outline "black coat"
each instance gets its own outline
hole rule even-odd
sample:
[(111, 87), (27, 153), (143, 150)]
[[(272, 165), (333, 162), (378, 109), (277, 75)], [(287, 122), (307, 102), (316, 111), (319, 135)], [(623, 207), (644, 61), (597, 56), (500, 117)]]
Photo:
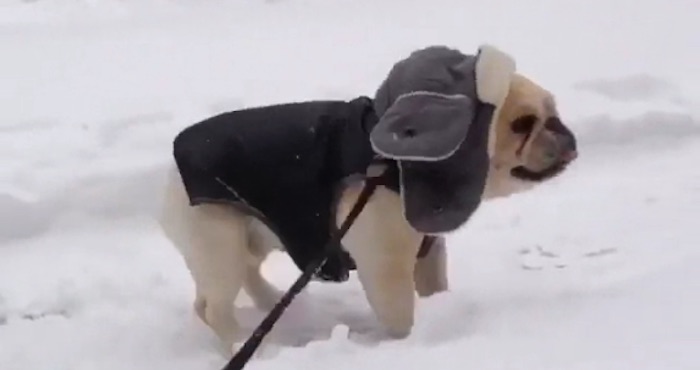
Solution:
[[(369, 133), (378, 120), (370, 98), (360, 97), (349, 101), (312, 101), (251, 108), (225, 113), (206, 119), (183, 130), (174, 140), (174, 157), (192, 206), (207, 203), (230, 203), (262, 220), (276, 233), (294, 263), (302, 270), (319, 255), (335, 227), (334, 208), (342, 180), (353, 175), (364, 175), (368, 167), (376, 156), (369, 141)], [(318, 274), (321, 279), (332, 281), (345, 281), (354, 265), (348, 254), (340, 251), (326, 262)], [(389, 188), (398, 192), (398, 172), (393, 166), (395, 176)]]

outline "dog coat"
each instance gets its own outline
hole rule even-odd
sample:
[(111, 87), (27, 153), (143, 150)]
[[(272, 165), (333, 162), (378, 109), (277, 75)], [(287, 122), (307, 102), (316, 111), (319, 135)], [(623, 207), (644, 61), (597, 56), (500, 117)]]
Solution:
[[(334, 228), (334, 202), (343, 180), (353, 175), (364, 175), (375, 155), (369, 141), (369, 132), (378, 121), (369, 97), (361, 97), (348, 101), (312, 101), (251, 108), (220, 114), (186, 128), (174, 139), (174, 156), (192, 206), (204, 203), (230, 203), (260, 219), (275, 233), (294, 262), (301, 269), (318, 256)], [(341, 281), (348, 279), (349, 255), (340, 251), (326, 261), (318, 275), (324, 280)], [(398, 180), (394, 188), (398, 192)]]
[[(320, 254), (335, 227), (335, 204), (344, 180), (354, 176), (364, 176), (373, 160), (379, 158), (388, 161), (390, 178), (386, 186), (401, 195), (405, 219), (418, 231), (427, 234), (439, 234), (455, 230), (465, 222), (478, 207), (485, 184), (488, 167), (487, 149), (489, 128), (498, 99), (488, 95), (494, 89), (503, 95), (503, 81), (495, 88), (495, 81), (508, 73), (495, 74), (488, 66), (502, 61), (493, 58), (493, 50), (487, 49), (487, 57), (465, 55), (456, 50), (440, 47), (432, 47), (417, 51), (395, 65), (378, 89), (374, 99), (364, 96), (348, 101), (309, 101), (243, 109), (214, 116), (184, 129), (174, 140), (173, 154), (192, 206), (207, 203), (229, 203), (259, 218), (277, 235), (295, 264), (302, 270)], [(340, 250), (325, 262), (316, 277), (330, 281), (346, 281), (354, 264), (346, 252)]]

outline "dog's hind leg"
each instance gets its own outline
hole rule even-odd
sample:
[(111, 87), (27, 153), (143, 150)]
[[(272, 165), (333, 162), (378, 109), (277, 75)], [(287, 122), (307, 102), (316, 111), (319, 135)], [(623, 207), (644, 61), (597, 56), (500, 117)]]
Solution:
[(188, 199), (178, 175), (173, 169), (166, 186), (165, 197), (159, 221), (166, 235), (182, 255), (194, 281), (196, 292), (194, 308), (198, 315), (217, 335), (227, 347), (227, 351), (231, 350), (239, 330), (234, 310), (234, 302), (243, 284), (246, 272), (246, 260), (248, 252), (248, 244), (247, 219), (230, 206), (206, 204), (193, 207), (189, 205)]
[(197, 299), (195, 306), (202, 305), (203, 320), (211, 327), (226, 345), (230, 348), (236, 340), (239, 328), (234, 311), (234, 302), (246, 278), (246, 256), (248, 247), (246, 221), (244, 217), (228, 207), (217, 205), (201, 205), (193, 209), (192, 227), (190, 237), (190, 249), (186, 259), (196, 285)]
[(250, 257), (247, 262), (246, 277), (245, 282), (243, 287), (252, 300), (256, 307), (262, 310), (269, 311), (274, 307), (282, 296), (282, 293), (267, 280), (263, 275), (261, 270), (262, 264), (269, 253), (276, 249), (282, 249), (278, 246), (281, 244), (277, 238), (263, 223), (256, 220), (252, 220), (249, 230), (249, 243)]

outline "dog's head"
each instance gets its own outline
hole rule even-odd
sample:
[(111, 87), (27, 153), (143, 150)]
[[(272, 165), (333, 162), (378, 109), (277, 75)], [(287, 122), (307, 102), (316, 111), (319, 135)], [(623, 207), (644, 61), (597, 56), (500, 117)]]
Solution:
[(530, 189), (561, 174), (577, 158), (577, 144), (575, 135), (566, 126), (559, 115), (553, 95), (548, 91), (522, 75), (514, 74), (511, 80), (509, 92), (504, 103), (497, 112), (498, 116), (492, 127), (492, 146), (491, 161), (485, 194), (486, 198), (503, 196)]
[(559, 120), (552, 95), (532, 82), (515, 73), (515, 61), (510, 55), (485, 44), (476, 55), (466, 55), (457, 50), (444, 47), (430, 47), (413, 52), (409, 57), (396, 63), (378, 90), (375, 99), (375, 108), (380, 118), (370, 134), (370, 141), (375, 152), (398, 162), (401, 193), (406, 220), (418, 231), (429, 234), (439, 234), (453, 231), (465, 224), (484, 198), (508, 194), (547, 180), (562, 172), (576, 156), (576, 143), (573, 135)]

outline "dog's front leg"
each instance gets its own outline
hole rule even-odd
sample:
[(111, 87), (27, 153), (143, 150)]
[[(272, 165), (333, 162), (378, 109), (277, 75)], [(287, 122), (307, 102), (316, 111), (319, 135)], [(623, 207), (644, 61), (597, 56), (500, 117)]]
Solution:
[[(402, 338), (410, 334), (414, 321), (415, 299), (415, 287), (413, 279), (413, 269), (416, 257), (401, 255), (404, 253), (395, 254), (395, 245), (374, 242), (358, 248), (363, 250), (356, 250), (351, 254), (356, 261), (358, 277), (362, 285), (369, 303), (378, 318), (386, 328), (390, 336), (397, 338)], [(367, 251), (371, 248), (376, 251)]]
[[(343, 240), (343, 244), (356, 263), (358, 276), (370, 305), (377, 317), (387, 330), (389, 335), (396, 338), (402, 338), (410, 334), (413, 326), (416, 295), (413, 275), (416, 262), (416, 256), (420, 242), (420, 236), (408, 226), (402, 217), (400, 199), (397, 195), (383, 188), (378, 188), (370, 201), (352, 226)], [(339, 211), (339, 223), (346, 217), (356, 197), (347, 193)]]
[(436, 293), (442, 292), (448, 290), (447, 265), (445, 237), (438, 237), (433, 240), (428, 253), (424, 256), (416, 261), (414, 276), (416, 286), (416, 290), (421, 297), (425, 297), (430, 296)]

